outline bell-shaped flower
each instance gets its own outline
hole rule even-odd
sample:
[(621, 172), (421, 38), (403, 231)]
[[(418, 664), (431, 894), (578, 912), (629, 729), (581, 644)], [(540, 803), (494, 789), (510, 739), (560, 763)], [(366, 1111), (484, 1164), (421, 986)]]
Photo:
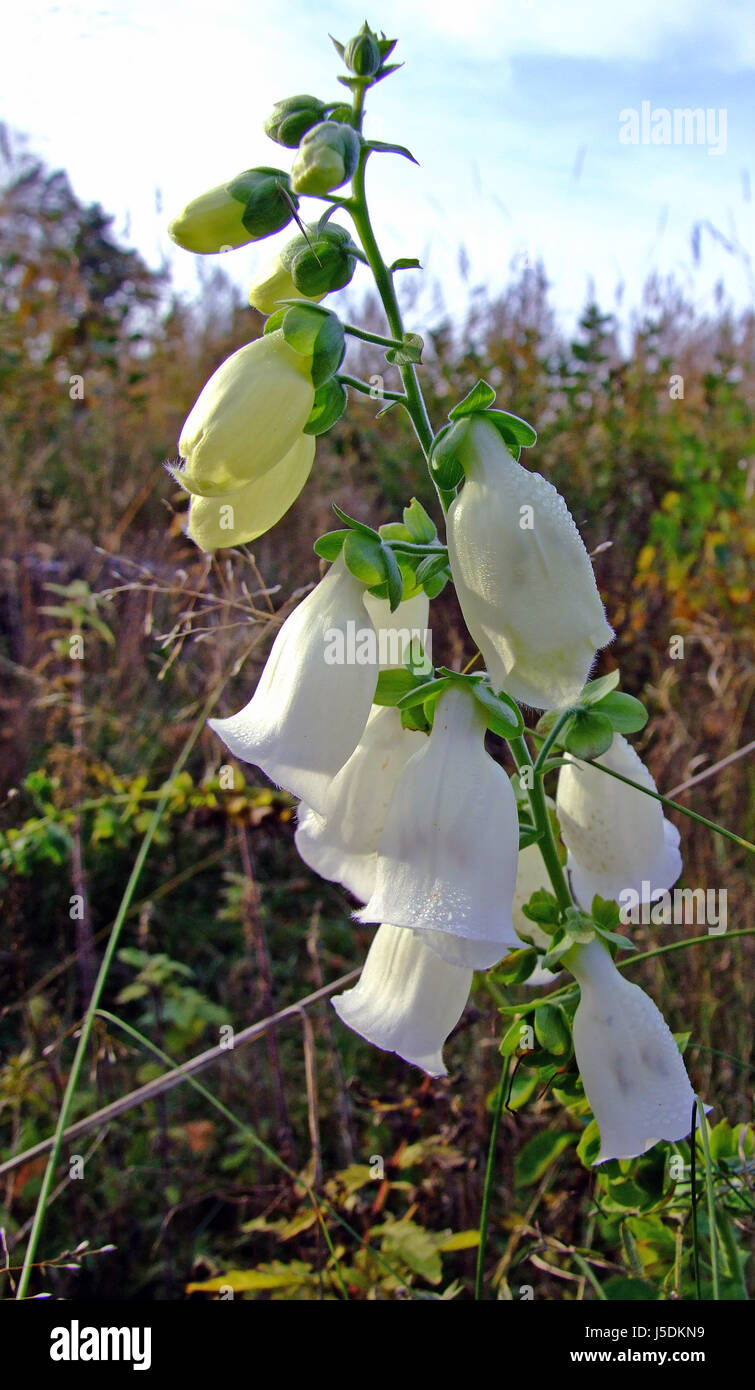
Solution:
[(378, 653), (381, 670), (401, 668), (411, 659), (418, 669), (424, 669), (431, 674), (429, 619), (429, 600), (424, 590), (401, 602), (392, 614), (388, 600), (376, 597), (365, 590), (364, 603), (376, 631), (378, 640)]
[(342, 1021), (376, 1047), (393, 1052), (435, 1077), (447, 1074), (442, 1054), (443, 1044), (463, 1013), (471, 988), (473, 970), (447, 963), (426, 945), (422, 933), (383, 923), (375, 935), (359, 980), (354, 987), (333, 998), (332, 1003)]
[(397, 780), (408, 760), (427, 740), (424, 733), (403, 729), (399, 712), (393, 707), (374, 705), (363, 734), (354, 752), (333, 780), (322, 816), (301, 802), (295, 842), (300, 855), (308, 866), (325, 878), (339, 882), (361, 901), (366, 902), (371, 896), (375, 883), (378, 844)]
[(494, 687), (535, 708), (558, 708), (579, 696), (597, 651), (615, 635), (606, 620), (587, 551), (563, 498), (545, 478), (520, 466), (506, 448), (496, 428), (478, 414), (458, 426), (457, 454), (467, 478), (448, 511), (447, 534), (451, 571), (465, 622), (483, 657)]
[[(589, 911), (594, 895), (615, 900), (623, 907), (651, 900), (673, 885), (682, 871), (678, 829), (664, 817), (661, 802), (588, 764), (574, 762), (560, 768), (556, 805), (561, 834), (568, 851), (567, 865), (574, 894), (581, 906)], [(621, 734), (615, 734), (610, 748), (594, 761), (656, 792), (655, 782), (635, 750)]]
[(256, 480), (233, 492), (216, 497), (194, 495), (190, 500), (186, 533), (203, 551), (210, 552), (220, 548), (249, 543), (271, 529), (291, 507), (308, 479), (315, 456), (315, 438), (310, 435), (301, 435), (278, 465)]
[[(378, 673), (376, 660), (338, 664), (329, 658), (338, 647), (333, 634), (345, 636), (349, 624), (370, 625), (362, 599), (363, 586), (348, 570), (340, 555), (322, 580), (285, 621), (275, 641), (251, 701), (235, 716), (207, 721), (235, 756), (259, 767), (272, 779), (322, 814), (333, 779), (352, 754), (363, 733), (370, 711)], [(345, 639), (339, 649), (346, 650)]]
[(448, 963), (474, 969), (487, 969), (519, 942), (511, 922), (511, 906), (516, 878), (518, 825), (515, 801), (509, 778), (484, 749), (485, 715), (469, 692), (459, 684), (450, 686), (438, 700), (431, 735), (407, 763), (397, 781), (379, 844), (374, 892), (357, 918), (364, 922), (387, 922), (425, 932), (427, 944)]
[(175, 477), (190, 492), (207, 496), (221, 496), (258, 479), (285, 459), (301, 434), (311, 412), (314, 400), (314, 389), (310, 373), (311, 359), (290, 347), (279, 329), (242, 347), (222, 363), (206, 383), (185, 422), (179, 440), (179, 452), (185, 463)]
[(597, 1162), (638, 1157), (660, 1140), (679, 1141), (690, 1133), (695, 1098), (679, 1049), (661, 1013), (643, 990), (623, 977), (602, 943), (596, 940), (570, 951), (567, 964), (579, 983), (581, 993), (573, 1024), (574, 1048), (585, 1093), (600, 1130), (601, 1146)]

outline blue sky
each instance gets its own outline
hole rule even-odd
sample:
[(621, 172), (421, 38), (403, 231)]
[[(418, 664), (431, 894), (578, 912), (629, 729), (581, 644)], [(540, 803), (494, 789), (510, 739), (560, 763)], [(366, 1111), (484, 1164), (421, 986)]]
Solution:
[[(709, 220), (728, 239), (748, 249), (755, 245), (752, 192), (755, 7), (742, 1), (636, 0), (621, 8), (604, 0), (466, 0), (462, 5), (386, 0), (373, 12), (335, 1), (312, 7), (303, 0), (268, 3), (127, 0), (53, 5), (33, 2), (8, 12), (2, 120), (30, 136), (30, 145), (52, 165), (66, 167), (80, 198), (100, 201), (152, 265), (168, 255), (179, 287), (190, 293), (197, 283), (197, 259), (175, 250), (165, 234), (169, 219), (191, 196), (253, 164), (287, 164), (289, 153), (266, 139), (261, 125), (274, 100), (298, 91), (334, 96), (339, 63), (326, 33), (345, 40), (365, 18), (400, 41), (395, 56), (407, 65), (375, 90), (368, 104), (367, 134), (409, 145), (421, 167), (387, 155), (372, 158), (369, 183), (376, 225), (387, 256), (418, 255), (428, 270), (428, 290), (413, 312), (417, 327), (432, 314), (432, 281), (452, 307), (463, 308), (467, 293), (458, 276), (459, 247), (466, 246), (472, 283), (500, 289), (510, 277), (512, 261), (543, 259), (561, 317), (571, 324), (593, 283), (603, 306), (611, 308), (622, 285), (624, 309), (636, 304), (649, 271), (672, 272), (702, 310), (709, 306), (717, 279), (737, 307), (753, 303), (752, 269), (704, 233), (702, 265), (692, 262), (691, 234), (694, 223)], [(726, 112), (726, 148), (718, 155), (699, 145), (625, 145), (619, 141), (620, 113), (645, 101), (654, 109), (698, 107)], [(223, 265), (242, 286), (271, 248), (266, 242), (225, 255)]]

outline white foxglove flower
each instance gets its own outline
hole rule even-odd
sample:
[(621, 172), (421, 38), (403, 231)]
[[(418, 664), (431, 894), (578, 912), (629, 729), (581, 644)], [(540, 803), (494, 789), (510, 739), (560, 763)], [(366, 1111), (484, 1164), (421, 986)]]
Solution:
[(249, 543), (271, 529), (291, 507), (308, 479), (315, 456), (315, 440), (313, 436), (301, 435), (281, 461), (261, 477), (237, 490), (217, 497), (191, 496), (186, 533), (204, 552), (211, 552), (219, 548)]
[(572, 1027), (575, 1053), (586, 1096), (600, 1130), (601, 1146), (597, 1162), (638, 1157), (660, 1140), (679, 1141), (690, 1133), (694, 1096), (679, 1049), (662, 1015), (645, 992), (622, 976), (602, 943), (596, 940), (569, 952), (569, 967), (579, 982), (581, 995)]
[[(403, 667), (411, 658), (421, 666), (422, 662), (420, 648), (429, 644), (429, 599), (424, 591), (402, 601), (392, 614), (388, 600), (379, 598), (364, 590), (364, 603), (378, 636), (378, 648), (381, 669), (393, 669)], [(425, 654), (429, 663), (430, 652), (426, 650)]]
[[(523, 908), (536, 891), (543, 890), (552, 893), (552, 885), (538, 846), (535, 842), (519, 851), (516, 883), (512, 907), (512, 920), (514, 928), (518, 935), (524, 938), (522, 945), (529, 944), (527, 938), (538, 948), (547, 951), (551, 943), (551, 937), (536, 923), (524, 915)], [(532, 988), (551, 983), (558, 975), (538, 964), (524, 983)]]
[(261, 477), (289, 454), (313, 410), (314, 388), (311, 378), (311, 359), (293, 350), (279, 329), (246, 345), (227, 358), (207, 381), (184, 424), (179, 441), (179, 452), (185, 464), (175, 476), (187, 491), (206, 496), (221, 496)]
[[(557, 814), (563, 839), (569, 853), (567, 864), (574, 893), (581, 906), (589, 911), (594, 895), (620, 902), (622, 894), (637, 894), (635, 901), (648, 901), (672, 886), (682, 872), (678, 829), (663, 816), (663, 804), (588, 764), (572, 763), (560, 769), (556, 802)], [(655, 791), (656, 784), (635, 750), (621, 734), (614, 734), (610, 748), (595, 761)]]
[(467, 478), (448, 511), (447, 536), (452, 577), (468, 629), (480, 649), (494, 687), (535, 708), (557, 708), (577, 698), (584, 684), (597, 651), (613, 639), (613, 631), (607, 623), (587, 551), (563, 498), (549, 482), (515, 462), (494, 426), (479, 416), (470, 418), (459, 431), (457, 452)]
[(376, 933), (359, 980), (354, 987), (333, 998), (332, 1003), (341, 1020), (375, 1046), (393, 1052), (433, 1076), (446, 1075), (442, 1054), (443, 1044), (463, 1013), (470, 991), (473, 972), (442, 961), (425, 943), (421, 933), (383, 923)]
[(396, 784), (378, 850), (374, 891), (358, 918), (362, 922), (388, 922), (426, 932), (427, 943), (450, 964), (475, 969), (487, 969), (518, 943), (510, 917), (515, 883), (518, 846), (518, 822), (514, 796), (509, 779), (484, 749), (485, 715), (469, 692), (456, 684), (445, 691), (438, 702), (431, 736), (407, 763)]
[(373, 706), (363, 734), (355, 750), (332, 782), (322, 816), (301, 802), (295, 841), (299, 853), (308, 866), (325, 878), (339, 882), (364, 903), (371, 897), (375, 882), (378, 844), (397, 780), (408, 760), (427, 740), (424, 734), (402, 728), (400, 713), (393, 707)]
[(285, 621), (275, 641), (251, 701), (234, 717), (207, 721), (236, 757), (260, 767), (272, 781), (282, 786), (322, 813), (333, 778), (351, 756), (364, 730), (369, 714), (378, 674), (376, 660), (339, 666), (325, 659), (333, 631), (345, 631), (350, 622), (363, 628), (369, 621), (362, 600), (363, 584), (352, 576), (340, 555), (322, 580)]

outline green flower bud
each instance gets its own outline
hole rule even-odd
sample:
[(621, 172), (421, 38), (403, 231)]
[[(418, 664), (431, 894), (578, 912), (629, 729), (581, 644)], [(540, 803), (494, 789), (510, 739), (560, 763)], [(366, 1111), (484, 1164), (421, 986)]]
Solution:
[[(281, 301), (296, 299), (317, 301), (324, 296), (325, 290), (316, 294), (303, 293), (294, 282), (289, 268), (284, 262), (285, 248), (273, 256), (262, 268), (250, 286), (248, 298), (250, 305), (266, 316), (273, 314), (278, 307)], [(303, 238), (296, 238), (297, 247), (303, 242)]]
[(359, 135), (350, 125), (325, 120), (312, 128), (303, 138), (292, 170), (291, 183), (296, 193), (315, 196), (322, 195), (340, 186), (352, 178), (359, 161), (361, 143)]
[(350, 40), (345, 46), (344, 59), (345, 64), (356, 75), (362, 77), (374, 77), (381, 65), (381, 53), (376, 37), (365, 23), (359, 34)]
[(303, 136), (315, 125), (323, 120), (326, 108), (315, 96), (304, 94), (288, 98), (276, 103), (264, 126), (266, 134), (276, 142), (289, 148), (297, 148)]
[(315, 225), (308, 227), (308, 237), (300, 235), (288, 243), (281, 253), (281, 263), (288, 271), (298, 294), (314, 299), (341, 288), (350, 282), (354, 271), (356, 247), (346, 229), (329, 222), (321, 227)]
[[(290, 177), (283, 171), (270, 168), (259, 168), (245, 171), (230, 182), (218, 186), (190, 202), (168, 228), (172, 240), (184, 249), (200, 254), (209, 254), (236, 248), (262, 238), (284, 227), (292, 218), (291, 202), (295, 207), (298, 200), (290, 193)], [(286, 200), (283, 189), (292, 201)]]

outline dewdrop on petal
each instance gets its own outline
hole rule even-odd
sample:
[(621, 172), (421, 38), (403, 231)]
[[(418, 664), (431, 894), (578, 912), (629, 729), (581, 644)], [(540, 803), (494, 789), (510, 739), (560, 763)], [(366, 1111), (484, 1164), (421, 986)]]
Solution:
[[(682, 872), (679, 830), (664, 817), (662, 803), (588, 764), (576, 762), (560, 768), (556, 800), (556, 809), (562, 836), (568, 851), (567, 866), (575, 896), (583, 908), (589, 911), (594, 895), (620, 903), (623, 894), (636, 893), (638, 901), (648, 901), (673, 885)], [(610, 748), (595, 761), (656, 792), (655, 782), (632, 745), (620, 734), (615, 734)]]
[(207, 721), (235, 757), (260, 767), (270, 779), (322, 814), (334, 776), (349, 759), (361, 738), (369, 715), (378, 675), (377, 661), (334, 666), (324, 659), (329, 636), (336, 628), (345, 631), (349, 622), (364, 627), (368, 621), (362, 601), (363, 585), (351, 575), (340, 555), (322, 580), (285, 621), (276, 638), (252, 699), (240, 712), (230, 718)]
[(455, 424), (443, 445), (446, 452), (452, 447), (467, 477), (449, 509), (447, 535), (451, 572), (467, 627), (479, 648), (494, 687), (537, 709), (559, 708), (578, 697), (598, 650), (612, 640), (614, 633), (607, 623), (587, 551), (563, 498), (545, 478), (522, 467), (509, 452), (495, 427), (478, 414)]
[(426, 945), (422, 933), (383, 923), (375, 935), (359, 980), (354, 987), (334, 997), (331, 1002), (342, 1022), (380, 1049), (391, 1051), (435, 1077), (448, 1074), (442, 1056), (443, 1045), (463, 1013), (471, 989), (473, 970), (448, 964)]
[(582, 991), (573, 1024), (574, 1049), (585, 1093), (600, 1131), (601, 1145), (597, 1164), (612, 1159), (629, 1159), (640, 1155), (661, 1140), (680, 1141), (690, 1134), (695, 1097), (677, 1044), (657, 1007), (643, 990), (623, 977), (603, 944), (596, 940), (570, 951), (567, 962)]
[(389, 922), (423, 931), (427, 944), (449, 964), (475, 969), (487, 969), (520, 942), (511, 922), (511, 906), (516, 878), (518, 831), (516, 804), (508, 776), (484, 750), (485, 715), (470, 693), (460, 685), (449, 687), (438, 700), (431, 735), (407, 763), (396, 784), (378, 849), (374, 890), (365, 908), (356, 915), (361, 922)]

